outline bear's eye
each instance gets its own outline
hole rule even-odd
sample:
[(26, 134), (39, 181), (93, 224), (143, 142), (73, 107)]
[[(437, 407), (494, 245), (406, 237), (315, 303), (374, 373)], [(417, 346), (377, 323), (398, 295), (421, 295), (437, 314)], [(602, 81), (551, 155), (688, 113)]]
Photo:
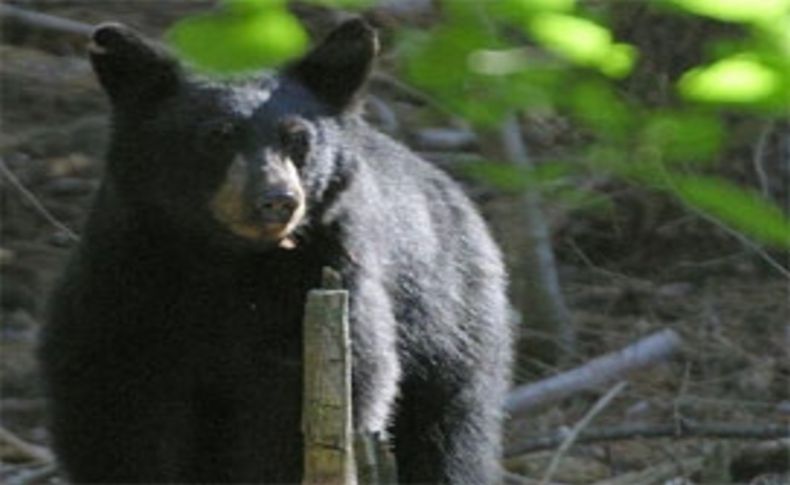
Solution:
[(303, 165), (307, 157), (309, 149), (310, 135), (308, 126), (302, 121), (298, 119), (288, 119), (279, 124), (279, 133), (280, 143), (283, 150), (298, 168)]
[(228, 150), (232, 148), (237, 140), (239, 131), (238, 125), (231, 121), (223, 120), (221, 121), (213, 121), (205, 123), (199, 131), (200, 140), (199, 141), (201, 147), (206, 150), (214, 152)]

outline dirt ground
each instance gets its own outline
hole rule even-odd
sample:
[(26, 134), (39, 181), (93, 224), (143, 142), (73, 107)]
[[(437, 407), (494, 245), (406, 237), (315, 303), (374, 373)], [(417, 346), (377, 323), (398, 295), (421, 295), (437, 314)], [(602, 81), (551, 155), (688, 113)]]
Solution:
[[(562, 286), (578, 329), (578, 352), (560, 368), (542, 367), (541, 376), (550, 375), (622, 347), (654, 331), (672, 328), (682, 337), (682, 348), (668, 361), (633, 375), (626, 386), (589, 426), (602, 429), (625, 425), (731, 424), (755, 432), (734, 436), (631, 438), (572, 446), (564, 455), (551, 483), (789, 483), (787, 441), (778, 442), (756, 432), (768, 425), (788, 428), (790, 413), (790, 293), (788, 289), (788, 255), (756, 248), (659, 194), (605, 180), (595, 188), (609, 202), (602, 211), (571, 210), (550, 196), (546, 201)], [(0, 154), (3, 172), (0, 176), (0, 290), (2, 313), (0, 320), (0, 483), (61, 483), (49, 456), (44, 404), (35, 361), (36, 338), (44, 319), (46, 295), (79, 231), (102, 172), (102, 158), (108, 132), (106, 103), (94, 79), (80, 43), (5, 27), (0, 52)], [(101, 5), (76, 2), (43, 2), (50, 7), (39, 10), (90, 23), (119, 19), (155, 36), (175, 18), (201, 6), (173, 1), (173, 8), (163, 9), (155, 2), (107, 2)], [(509, 446), (573, 427), (609, 388), (605, 387), (566, 399), (510, 427)], [(468, 190), (479, 201), (501, 241), (518, 238), (518, 200), (467, 180)], [(425, 107), (406, 105), (374, 84), (373, 93), (401, 122), (395, 131), (380, 116), (374, 120), (420, 151), (420, 136), (430, 125), (434, 117), (421, 112)], [(557, 448), (515, 455), (506, 461), (512, 483), (532, 483), (544, 476)], [(537, 157), (556, 149), (566, 128), (536, 122), (524, 129)], [(790, 172), (790, 145), (783, 127), (775, 127), (768, 135), (768, 154), (782, 170), (779, 181)], [(725, 171), (752, 184), (751, 157), (755, 137), (746, 136), (742, 151), (734, 151)], [(534, 380), (539, 372), (531, 368), (518, 371), (518, 381)], [(518, 244), (505, 244), (510, 262), (519, 258)], [(474, 152), (474, 146), (453, 147), (464, 156)]]

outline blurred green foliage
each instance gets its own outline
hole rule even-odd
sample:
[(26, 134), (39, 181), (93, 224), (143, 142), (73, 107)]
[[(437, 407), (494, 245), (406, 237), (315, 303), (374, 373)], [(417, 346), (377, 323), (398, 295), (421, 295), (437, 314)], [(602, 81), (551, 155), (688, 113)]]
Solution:
[[(470, 171), (506, 190), (547, 190), (575, 173), (604, 173), (670, 193), (684, 203), (765, 244), (790, 249), (790, 222), (779, 208), (752, 191), (704, 173), (717, 158), (729, 138), (723, 115), (741, 113), (770, 120), (787, 116), (790, 109), (790, 0), (644, 0), (664, 15), (694, 16), (734, 24), (744, 33), (736, 39), (713, 39), (706, 62), (682, 73), (674, 87), (674, 100), (659, 108), (625, 95), (620, 85), (632, 72), (641, 57), (636, 47), (618, 40), (607, 24), (612, 3), (569, 0), (442, 0), (443, 22), (429, 30), (406, 30), (397, 36), (403, 78), (431, 96), (443, 108), (482, 128), (491, 129), (511, 114), (527, 109), (558, 111), (574, 119), (589, 135), (589, 141), (568, 158), (586, 162), (542, 164), (536, 172), (497, 163), (478, 164)], [(276, 65), (303, 52), (307, 36), (286, 8), (284, 0), (226, 0), (220, 10), (184, 19), (172, 28), (168, 39), (186, 59), (205, 69), (222, 72)], [(369, 0), (312, 0), (318, 4), (346, 8), (363, 8), (376, 2)], [(589, 200), (589, 194), (569, 195), (567, 183), (561, 192), (566, 199)]]
[(665, 0), (668, 4), (673, 5), (692, 13), (713, 18), (724, 21), (761, 24), (772, 23), (787, 14), (790, 0)]
[(626, 44), (613, 42), (612, 34), (608, 29), (590, 20), (573, 15), (547, 12), (533, 15), (526, 25), (526, 30), (530, 33), (532, 38), (551, 51), (579, 66), (585, 66), (597, 68), (603, 73), (612, 77), (622, 77), (628, 74), (632, 68), (635, 56), (635, 49), (631, 46)]
[(787, 95), (786, 87), (783, 83), (783, 76), (755, 56), (751, 55), (736, 55), (718, 61), (708, 66), (695, 68), (689, 71), (679, 80), (678, 87), (681, 94), (688, 99), (702, 102), (742, 104), (747, 105), (777, 104), (781, 101), (781, 97)]
[(171, 27), (167, 34), (167, 40), (181, 56), (189, 61), (198, 69), (215, 73), (231, 73), (278, 65), (302, 53), (307, 45), (308, 37), (301, 25), (287, 10), (285, 0), (226, 0), (220, 8), (214, 11), (185, 18)]
[(766, 243), (782, 247), (790, 247), (790, 222), (780, 209), (752, 191), (744, 189), (726, 180), (710, 176), (676, 175), (671, 179), (671, 187), (678, 196), (689, 204), (716, 217), (721, 221), (753, 236)]
[[(696, 15), (739, 24), (746, 33), (739, 41), (714, 45), (720, 53), (707, 63), (688, 70), (677, 81), (674, 100), (657, 109), (624, 94), (617, 80), (629, 76), (640, 54), (634, 46), (618, 41), (602, 19), (607, 19), (606, 7), (588, 8), (585, 3), (561, 0), (511, 0), (480, 2), (444, 0), (443, 5), (453, 12), (436, 33), (422, 33), (403, 60), (406, 78), (472, 123), (490, 127), (517, 109), (548, 106), (573, 117), (592, 137), (577, 155), (587, 163), (577, 165), (579, 174), (591, 169), (673, 194), (684, 203), (768, 245), (790, 248), (790, 222), (778, 207), (749, 190), (713, 176), (701, 175), (717, 159), (728, 138), (723, 114), (741, 112), (768, 119), (787, 116), (790, 101), (790, 0), (654, 0), (652, 7), (665, 9), (667, 15)], [(549, 187), (522, 169), (508, 169), (494, 163), (475, 168), (471, 173), (507, 190)], [(481, 73), (506, 103), (491, 104), (490, 98), (476, 95), (474, 90), (460, 90), (480, 82)], [(453, 59), (450, 71), (441, 59)], [(516, 91), (528, 96), (512, 96)], [(486, 34), (481, 42), (479, 31)]]

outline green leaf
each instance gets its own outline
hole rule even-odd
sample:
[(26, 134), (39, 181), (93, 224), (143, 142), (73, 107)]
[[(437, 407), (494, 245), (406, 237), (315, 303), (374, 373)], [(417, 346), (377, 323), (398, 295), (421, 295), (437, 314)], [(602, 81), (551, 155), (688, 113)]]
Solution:
[(613, 85), (599, 80), (588, 80), (579, 82), (559, 101), (568, 103), (576, 116), (588, 126), (596, 130), (600, 135), (622, 139), (631, 135), (634, 123), (633, 108), (627, 104), (615, 91)]
[(640, 142), (653, 151), (660, 152), (664, 161), (671, 162), (683, 162), (706, 161), (712, 159), (718, 152), (724, 139), (724, 130), (720, 120), (713, 116), (697, 113), (657, 112), (646, 119)]
[(536, 39), (547, 47), (572, 60), (583, 64), (594, 63), (607, 53), (612, 41), (611, 33), (605, 28), (588, 20), (570, 15), (547, 13), (534, 17), (529, 25), (530, 31)]
[(683, 75), (677, 84), (681, 95), (690, 100), (717, 103), (750, 104), (768, 102), (775, 98), (782, 90), (782, 76), (772, 68), (752, 56), (744, 55), (736, 55), (721, 60), (711, 65), (694, 68)]
[(486, 38), (474, 30), (465, 30), (452, 26), (448, 26), (436, 30), (430, 35), (423, 32), (415, 32), (404, 38), (406, 54), (405, 58), (408, 77), (421, 87), (432, 89), (442, 89), (455, 85), (463, 84), (468, 76), (467, 56), (471, 52), (486, 45)]
[(790, 12), (790, 0), (668, 0), (669, 3), (692, 13), (730, 22), (761, 23), (766, 22)]
[(608, 54), (599, 60), (598, 65), (602, 73), (610, 77), (618, 79), (626, 76), (631, 72), (637, 56), (637, 51), (632, 45), (623, 43), (616, 43), (611, 45)]
[(418, 87), (430, 93), (447, 109), (461, 115), (471, 122), (482, 125), (493, 125), (500, 121), (504, 115), (514, 107), (513, 98), (517, 95), (534, 99), (535, 96), (525, 92), (524, 88), (516, 85), (508, 77), (477, 73), (470, 67), (469, 55), (481, 49), (496, 47), (489, 34), (477, 26), (464, 23), (442, 26), (429, 35), (424, 32), (410, 32), (402, 36), (402, 48), (405, 74), (408, 79)]
[(723, 179), (697, 176), (673, 176), (671, 180), (671, 189), (685, 202), (714, 217), (732, 228), (754, 237), (766, 244), (784, 248), (790, 248), (790, 221), (778, 207), (751, 191), (743, 189)]
[(635, 49), (627, 44), (617, 44), (613, 42), (612, 34), (608, 29), (589, 20), (571, 15), (552, 13), (541, 13), (531, 18), (526, 26), (534, 38), (548, 49), (578, 65), (598, 68), (606, 75), (614, 77), (622, 77), (630, 72), (635, 58)]
[(590, 189), (570, 186), (566, 186), (558, 190), (546, 193), (546, 198), (554, 204), (560, 204), (568, 210), (581, 211), (588, 213), (611, 213), (614, 209), (615, 205), (610, 195), (600, 193)]
[(175, 24), (166, 35), (168, 41), (180, 55), (200, 69), (213, 72), (222, 73), (259, 69), (278, 65), (302, 53), (306, 48), (308, 37), (297, 20), (285, 8), (284, 2), (280, 0), (227, 0), (218, 11), (188, 17)]
[(530, 15), (541, 12), (558, 12), (565, 13), (573, 11), (576, 1), (574, 0), (498, 0), (491, 3), (497, 13), (503, 17), (512, 20), (523, 19)]

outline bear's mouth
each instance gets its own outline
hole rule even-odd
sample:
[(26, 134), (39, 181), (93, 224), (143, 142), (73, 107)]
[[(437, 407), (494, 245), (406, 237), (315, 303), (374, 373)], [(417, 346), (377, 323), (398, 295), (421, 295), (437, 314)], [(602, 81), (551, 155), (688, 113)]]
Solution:
[(285, 249), (293, 249), (296, 245), (296, 241), (292, 234), (295, 227), (299, 221), (288, 221), (288, 223), (266, 223), (266, 224), (237, 221), (230, 222), (226, 221), (221, 221), (229, 232), (248, 241), (256, 243), (261, 243), (267, 246), (273, 245)]
[(275, 233), (285, 231), (295, 217), (294, 211), (289, 210), (272, 210), (261, 213), (252, 219), (266, 231)]
[(302, 220), (304, 212), (303, 208), (291, 213), (277, 212), (258, 213), (245, 209), (243, 202), (235, 197), (216, 197), (210, 207), (215, 220), (230, 233), (253, 243), (260, 243), (268, 246), (273, 244), (286, 248), (291, 248), (295, 245), (292, 233)]

